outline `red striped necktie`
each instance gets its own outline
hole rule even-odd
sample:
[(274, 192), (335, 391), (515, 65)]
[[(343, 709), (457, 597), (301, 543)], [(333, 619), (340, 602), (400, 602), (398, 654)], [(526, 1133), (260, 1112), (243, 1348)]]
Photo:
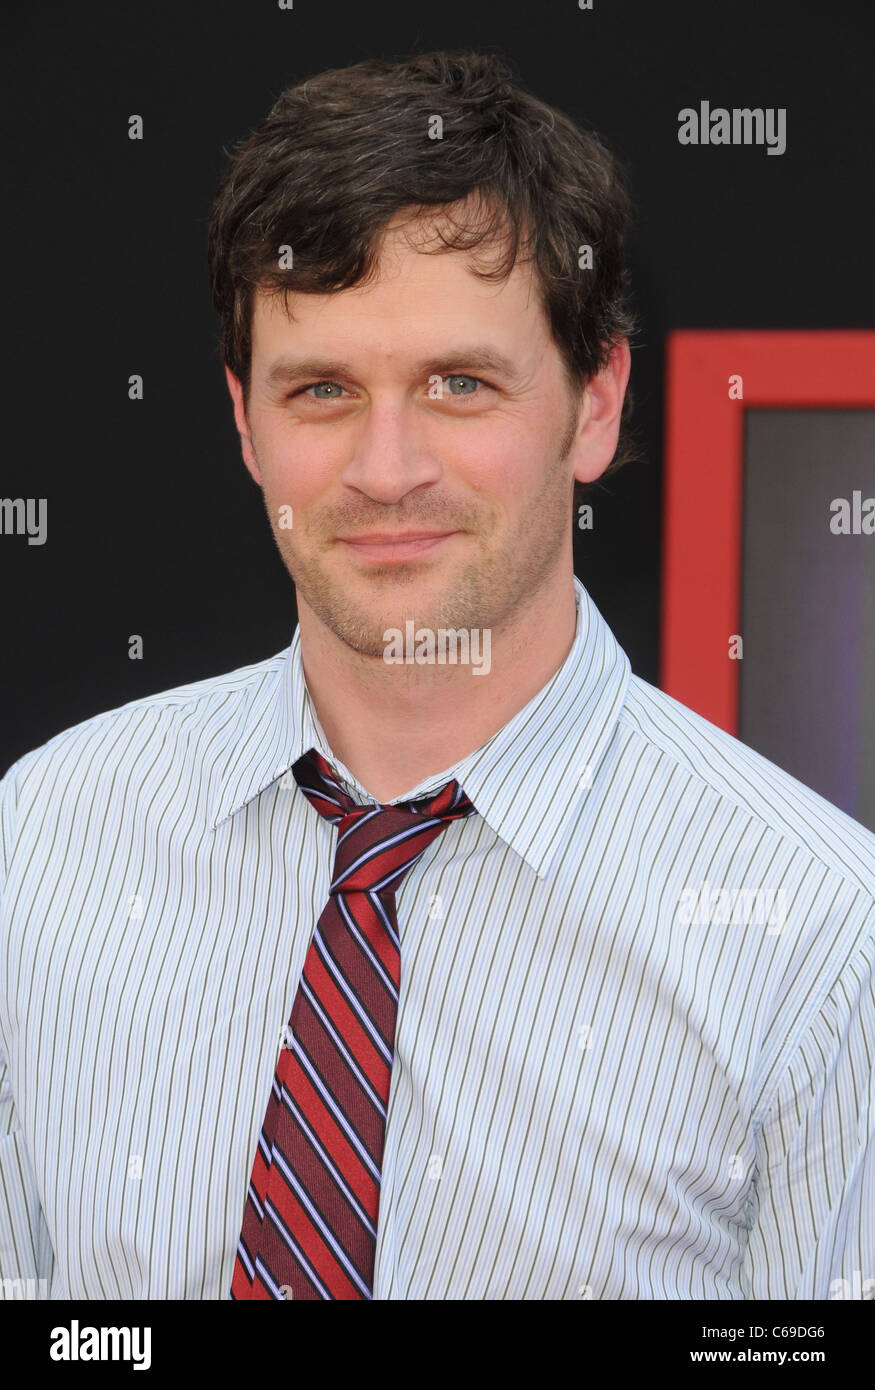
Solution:
[(318, 921), (306, 955), (255, 1154), (231, 1286), (232, 1299), (372, 1299), (381, 1172), (400, 983), (400, 945), (394, 895), (404, 875), (449, 823), (477, 811), (455, 779), (434, 796), (392, 805), (358, 805), (340, 787), (329, 763), (314, 748), (297, 760), (292, 769), (297, 782), (316, 810), (339, 827), (328, 902)]

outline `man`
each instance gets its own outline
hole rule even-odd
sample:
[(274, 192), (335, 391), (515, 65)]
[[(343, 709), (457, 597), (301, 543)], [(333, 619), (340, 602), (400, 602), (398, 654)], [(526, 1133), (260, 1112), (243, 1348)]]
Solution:
[(572, 568), (573, 494), (621, 460), (630, 358), (622, 249), (628, 202), (602, 144), (515, 86), (492, 56), (432, 54), (401, 63), (368, 62), (292, 87), (233, 157), (212, 209), (209, 264), (241, 449), (296, 590), (299, 624), (287, 649), (262, 662), (101, 713), (20, 758), (3, 779), (0, 1273), (49, 1281), (52, 1297), (332, 1299), (706, 1299), (866, 1297), (875, 1287), (873, 1102), (875, 837), (788, 775), (636, 676)]

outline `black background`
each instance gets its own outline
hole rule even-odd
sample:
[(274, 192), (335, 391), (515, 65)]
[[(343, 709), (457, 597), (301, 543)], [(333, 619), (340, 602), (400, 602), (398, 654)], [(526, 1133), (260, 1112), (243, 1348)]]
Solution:
[[(576, 570), (644, 680), (658, 679), (663, 359), (665, 336), (674, 328), (863, 328), (873, 326), (872, 69), (875, 30), (870, 3), (596, 1), (591, 13), (570, 0), (537, 3), (442, 0), (434, 5), (297, 0), (287, 12), (270, 0), (126, 4), (92, 0), (74, 4), (31, 3), (11, 18), (3, 90), (5, 340), (2, 496), (47, 498), (48, 542), (30, 547), (25, 536), (0, 535), (6, 700), (0, 768), (70, 724), (148, 693), (260, 660), (288, 644), (296, 621), (293, 586), (274, 546), (259, 491), (243, 467), (219, 357), (205, 262), (206, 221), (227, 148), (262, 119), (282, 87), (328, 67), (444, 47), (498, 50), (527, 88), (601, 134), (625, 166), (637, 209), (629, 257), (639, 327), (633, 353), (633, 382), (646, 455), (595, 492), (595, 530), (576, 534)], [(787, 152), (771, 157), (764, 146), (682, 147), (677, 139), (679, 109), (705, 100), (714, 106), (786, 107)], [(144, 401), (128, 401), (128, 376), (144, 375)], [(128, 140), (130, 114), (144, 117), (145, 140)], [(144, 638), (144, 661), (127, 658), (132, 633)]]

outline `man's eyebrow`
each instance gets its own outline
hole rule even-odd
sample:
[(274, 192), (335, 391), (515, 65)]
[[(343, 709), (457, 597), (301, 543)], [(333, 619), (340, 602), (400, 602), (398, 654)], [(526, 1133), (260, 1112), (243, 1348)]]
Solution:
[[(496, 373), (512, 381), (522, 376), (518, 366), (505, 355), (491, 347), (475, 345), (446, 351), (419, 362), (412, 368), (415, 376), (445, 375), (463, 368)], [(298, 358), (283, 356), (275, 360), (266, 373), (266, 385), (271, 387), (306, 378), (325, 380), (354, 377), (355, 373), (351, 365), (341, 360), (328, 358)]]

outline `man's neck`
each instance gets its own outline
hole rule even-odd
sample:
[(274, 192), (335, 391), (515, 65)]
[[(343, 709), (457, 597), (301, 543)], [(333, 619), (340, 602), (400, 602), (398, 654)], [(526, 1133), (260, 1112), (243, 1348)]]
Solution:
[(355, 652), (328, 630), (306, 603), (298, 601), (302, 664), (308, 691), (331, 750), (375, 800), (384, 804), (410, 791), (423, 780), (444, 771), (488, 741), (549, 682), (567, 658), (574, 641), (577, 617), (573, 577), (565, 572), (500, 630), (492, 629), (489, 673), (476, 675), (471, 664), (393, 664)]

